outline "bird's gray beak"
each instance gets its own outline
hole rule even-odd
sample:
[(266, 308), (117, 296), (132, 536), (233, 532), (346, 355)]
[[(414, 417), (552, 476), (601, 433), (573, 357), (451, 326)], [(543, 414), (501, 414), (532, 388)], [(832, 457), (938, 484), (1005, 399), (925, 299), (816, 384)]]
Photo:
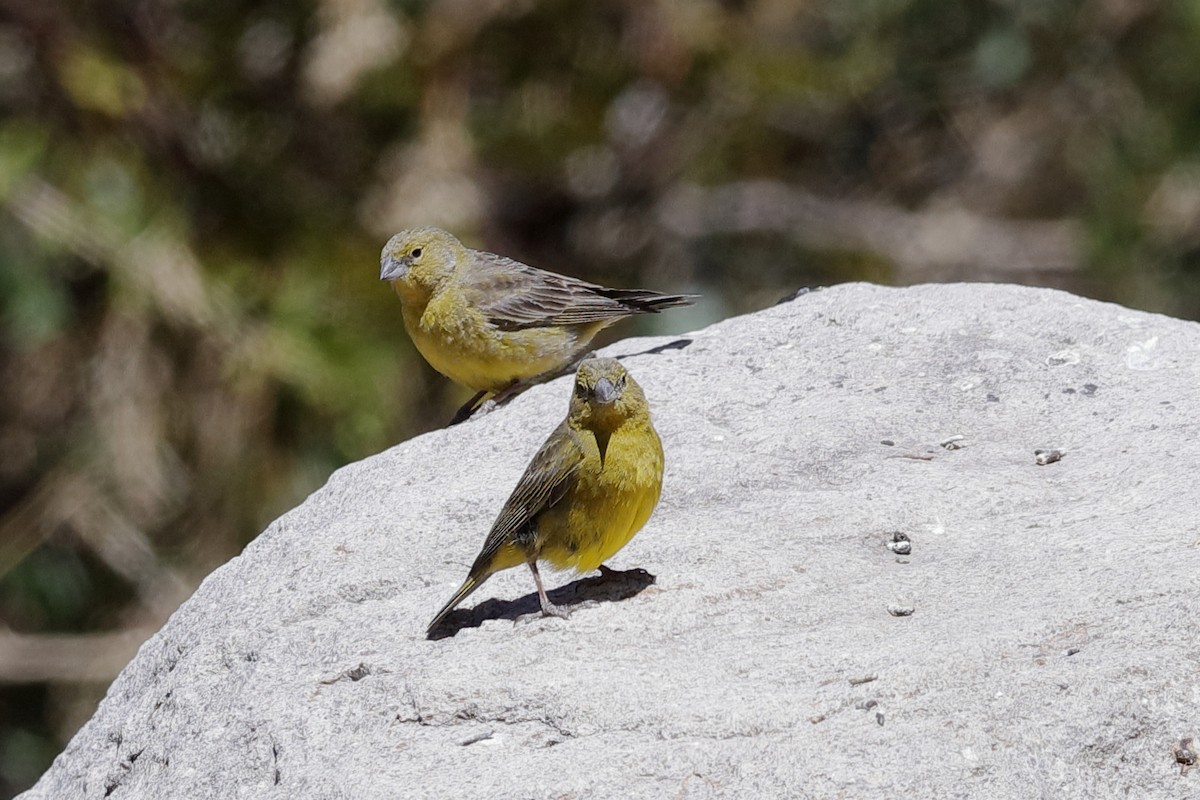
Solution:
[(394, 280), (402, 278), (408, 273), (410, 266), (408, 262), (404, 259), (398, 259), (392, 255), (387, 255), (381, 258), (381, 263), (380, 280)]
[(609, 404), (615, 401), (619, 396), (620, 392), (612, 382), (606, 378), (601, 378), (597, 382), (592, 393), (599, 404)]

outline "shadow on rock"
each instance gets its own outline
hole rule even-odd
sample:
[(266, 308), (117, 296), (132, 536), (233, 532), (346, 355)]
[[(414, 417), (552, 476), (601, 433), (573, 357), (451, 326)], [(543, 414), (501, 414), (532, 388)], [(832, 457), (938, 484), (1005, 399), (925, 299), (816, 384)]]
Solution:
[(618, 360), (637, 356), (657, 354), (673, 350), (681, 350), (693, 343), (693, 339), (687, 338), (682, 338), (642, 351), (634, 353), (630, 353), (614, 356)]
[[(655, 582), (657, 577), (643, 569), (637, 568), (622, 571), (606, 569), (600, 575), (579, 579), (546, 593), (552, 603), (569, 612), (606, 602), (617, 602), (633, 597)], [(521, 617), (541, 613), (537, 593), (533, 592), (515, 600), (489, 599), (470, 609), (456, 609), (427, 637), (434, 640), (455, 636), (461, 629), (479, 627), (486, 621), (496, 619), (516, 620)]]

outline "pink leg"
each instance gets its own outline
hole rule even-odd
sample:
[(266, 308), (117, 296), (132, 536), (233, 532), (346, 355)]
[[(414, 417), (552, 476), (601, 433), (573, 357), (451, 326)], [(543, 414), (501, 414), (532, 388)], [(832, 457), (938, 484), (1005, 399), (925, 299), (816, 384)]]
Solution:
[(529, 565), (532, 572), (537, 588), (542, 612), (546, 616), (553, 616), (565, 619), (569, 618), (569, 613), (552, 604), (547, 597), (539, 572), (536, 565), (536, 560), (530, 560)]

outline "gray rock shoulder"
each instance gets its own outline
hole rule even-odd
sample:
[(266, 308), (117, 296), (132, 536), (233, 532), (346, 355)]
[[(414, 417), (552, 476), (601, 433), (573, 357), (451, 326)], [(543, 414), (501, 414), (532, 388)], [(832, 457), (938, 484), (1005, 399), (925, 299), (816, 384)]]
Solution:
[[(207, 580), (114, 682), (103, 704), (25, 800), (169, 798), (664, 797), (1182, 798), (1200, 792), (1200, 771), (1184, 776), (1171, 750), (1179, 738), (1200, 735), (1198, 469), (1200, 465), (1200, 325), (1043, 290), (989, 285), (922, 286), (905, 290), (847, 284), (699, 331), (688, 346), (626, 359), (650, 399), (668, 457), (663, 499), (651, 522), (611, 563), (647, 569), (658, 581), (619, 601), (584, 603), (569, 621), (520, 616), (536, 608), (527, 571), (497, 575), (465, 605), (476, 613), (454, 637), (426, 641), (423, 626), (458, 584), (527, 460), (566, 411), (567, 379), (539, 387), (482, 420), (423, 436), (344, 469)], [(607, 355), (643, 352), (668, 340), (624, 340)], [(1060, 450), (1061, 460), (1038, 466), (1034, 450)], [(549, 574), (551, 585), (570, 584), (576, 576)]]

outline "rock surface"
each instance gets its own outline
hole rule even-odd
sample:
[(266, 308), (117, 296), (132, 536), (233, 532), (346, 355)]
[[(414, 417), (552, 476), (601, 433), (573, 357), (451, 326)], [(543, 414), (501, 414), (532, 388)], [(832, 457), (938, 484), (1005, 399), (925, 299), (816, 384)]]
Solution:
[[(537, 610), (528, 571), (503, 572), (466, 602), (455, 636), (429, 641), (423, 627), (465, 574), (495, 514), (540, 442), (566, 411), (568, 379), (537, 387), (484, 419), (417, 438), (343, 470), (205, 582), (113, 684), (104, 703), (25, 800), (85, 798), (709, 797), (1176, 798), (1200, 796), (1200, 768), (1185, 776), (1173, 750), (1181, 739), (1200, 736), (1200, 502), (1200, 325), (1043, 290), (983, 284), (892, 289), (858, 284), (829, 289), (692, 334), (690, 345), (625, 360), (649, 396), (668, 459), (663, 500), (649, 524), (610, 564), (644, 568), (658, 578), (597, 581), (547, 573), (560, 602), (582, 602), (569, 621), (524, 615)], [(621, 341), (606, 354), (642, 353), (665, 340)], [(1063, 451), (1062, 460), (1038, 466), (1037, 449)]]

